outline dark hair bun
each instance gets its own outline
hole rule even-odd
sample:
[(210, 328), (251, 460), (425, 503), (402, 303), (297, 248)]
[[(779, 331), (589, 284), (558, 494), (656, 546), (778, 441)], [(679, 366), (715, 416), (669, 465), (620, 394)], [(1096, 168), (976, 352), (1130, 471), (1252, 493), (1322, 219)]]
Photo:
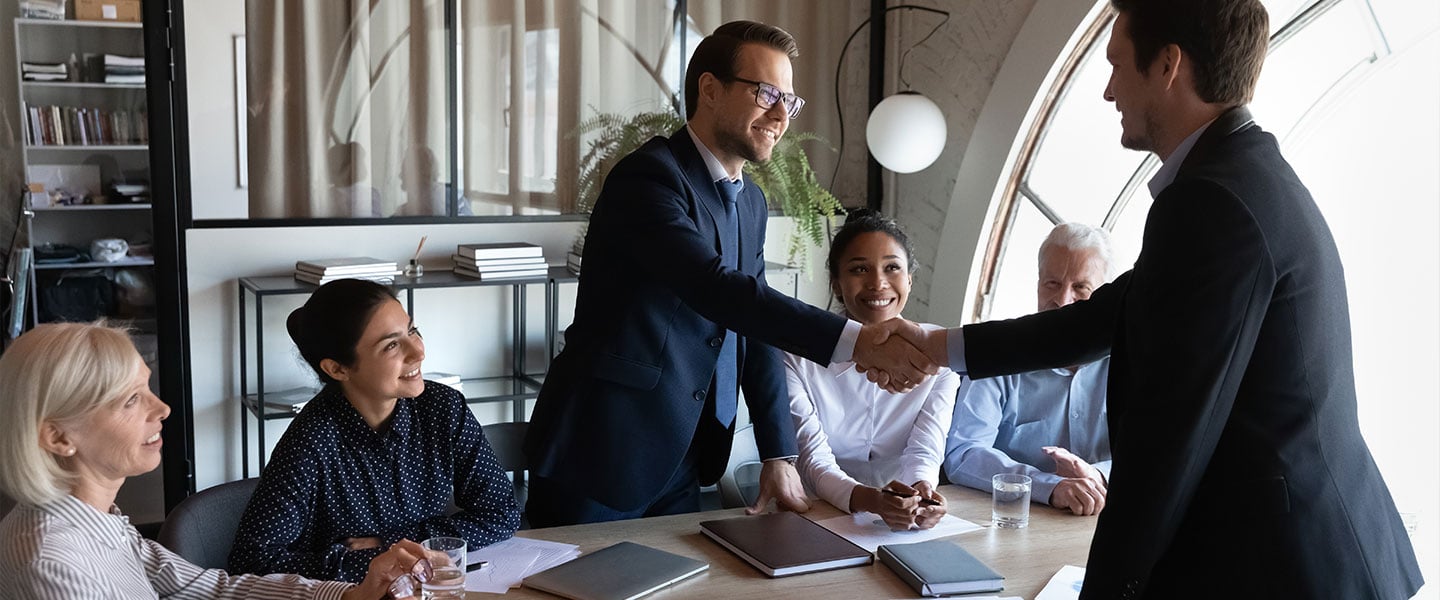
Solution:
[(870, 208), (858, 208), (848, 210), (846, 216), (845, 225), (852, 222), (861, 221), (869, 219), (884, 219), (883, 215), (878, 211)]

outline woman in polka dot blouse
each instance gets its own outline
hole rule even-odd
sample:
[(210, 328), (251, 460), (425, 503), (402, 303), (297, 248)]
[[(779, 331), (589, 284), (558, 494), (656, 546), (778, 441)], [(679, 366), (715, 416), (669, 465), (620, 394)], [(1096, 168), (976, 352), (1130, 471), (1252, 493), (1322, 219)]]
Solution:
[[(511, 537), (520, 524), (512, 486), (460, 392), (420, 378), (425, 344), (409, 316), (387, 287), (369, 281), (339, 280), (320, 287), (287, 321), (287, 328), (303, 357), (326, 385), (304, 408), (280, 440), (241, 521), (229, 562), (232, 571), (254, 573), (297, 573), (308, 577), (359, 581), (371, 559), (399, 540), (449, 536), (462, 537), (472, 550)], [(447, 516), (452, 499), (461, 511)]]

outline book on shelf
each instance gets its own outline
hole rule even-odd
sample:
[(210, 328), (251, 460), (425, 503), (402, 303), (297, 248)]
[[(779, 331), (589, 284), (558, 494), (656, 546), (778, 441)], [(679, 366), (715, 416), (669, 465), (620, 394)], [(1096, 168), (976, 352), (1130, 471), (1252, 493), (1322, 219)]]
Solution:
[(264, 397), (264, 406), (267, 413), (276, 411), (288, 413), (299, 413), (303, 408), (321, 390), (311, 387), (298, 387), (274, 392), (265, 392)]
[(520, 264), (504, 264), (496, 265), (485, 262), (481, 262), (478, 264), (474, 262), (460, 262), (454, 263), (456, 267), (479, 273), (495, 273), (519, 271), (523, 271), (544, 270), (548, 269), (548, 265), (543, 262), (539, 262)]
[(941, 539), (915, 543), (879, 545), (877, 553), (879, 561), (890, 568), (922, 596), (933, 596), (1002, 591), (1005, 578), (953, 542)]
[(548, 274), (548, 267), (519, 270), (493, 271), (479, 271), (464, 265), (455, 265), (454, 272), (458, 275), (488, 281), (528, 278), (543, 277)]
[(516, 258), (482, 259), (477, 259), (463, 256), (459, 254), (452, 254), (452, 261), (458, 265), (493, 266), (520, 265), (526, 265), (533, 266), (546, 264), (543, 255), (539, 255)]
[(575, 252), (571, 252), (567, 254), (567, 260), (566, 265), (568, 270), (573, 273), (578, 275), (581, 270), (583, 256)]
[(344, 274), (392, 273), (398, 270), (398, 264), (394, 261), (386, 261), (369, 257), (345, 257), (347, 258), (317, 259), (297, 261), (295, 268), (297, 272), (305, 272), (313, 274), (326, 276)]
[(842, 537), (806, 518), (791, 512), (777, 512), (768, 514), (700, 522), (701, 532), (770, 577), (778, 577), (869, 564), (874, 560), (871, 553)]
[(426, 372), (422, 374), (422, 379), (445, 385), (463, 394), (463, 387), (460, 375), (444, 372)]
[(487, 243), (459, 244), (455, 253), (468, 259), (495, 259), (533, 257), (543, 256), (543, 247), (534, 244), (514, 242), (507, 243)]
[(321, 275), (300, 271), (295, 271), (294, 278), (299, 281), (316, 285), (321, 285), (343, 279), (359, 279), (387, 285), (392, 284), (395, 276), (400, 275), (400, 270), (387, 272), (367, 274), (347, 274)]
[(708, 563), (628, 541), (623, 541), (608, 547), (588, 553), (562, 564), (524, 578), (523, 586), (576, 600), (634, 600), (709, 569)]

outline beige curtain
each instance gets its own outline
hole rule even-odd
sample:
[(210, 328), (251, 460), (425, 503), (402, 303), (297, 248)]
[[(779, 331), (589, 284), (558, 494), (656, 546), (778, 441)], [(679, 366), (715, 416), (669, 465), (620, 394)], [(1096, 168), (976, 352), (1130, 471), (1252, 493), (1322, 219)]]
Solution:
[(574, 212), (578, 156), (584, 140), (570, 136), (582, 120), (600, 113), (633, 113), (666, 109), (679, 83), (670, 21), (673, 11), (668, 0), (471, 0), (460, 4), (461, 186), (474, 214), (541, 214)]
[(447, 179), (444, 5), (440, 0), (328, 0), (324, 2), (248, 0), (247, 7), (250, 217), (255, 218), (334, 218), (386, 216), (398, 214), (444, 214), (444, 185)]

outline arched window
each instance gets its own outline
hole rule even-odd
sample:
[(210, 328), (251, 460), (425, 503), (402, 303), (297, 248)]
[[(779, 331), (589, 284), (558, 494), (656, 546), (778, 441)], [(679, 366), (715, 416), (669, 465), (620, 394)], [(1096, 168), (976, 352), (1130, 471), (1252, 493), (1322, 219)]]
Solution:
[[(1440, 181), (1440, 37), (1440, 5), (1410, 0), (1265, 0), (1271, 22), (1271, 47), (1251, 109), (1257, 124), (1278, 137), (1284, 155), (1310, 189), (1337, 241), (1347, 277), (1361, 428), (1401, 511), (1414, 529), (1413, 540), (1429, 581), (1435, 581), (1439, 492), (1431, 477), (1416, 477), (1439, 452), (1440, 384), (1435, 375), (1440, 355)], [(1055, 222), (1078, 221), (1112, 230), (1119, 273), (1129, 268), (1137, 255), (1151, 197), (1145, 185), (1160, 163), (1153, 155), (1122, 149), (1118, 112), (1102, 96), (1110, 71), (1104, 52), (1114, 14), (1107, 8), (1095, 19), (1063, 62), (1028, 132), (987, 240), (982, 240), (979, 285), (966, 313), (971, 320), (1017, 317), (1034, 311), (1038, 245)]]

